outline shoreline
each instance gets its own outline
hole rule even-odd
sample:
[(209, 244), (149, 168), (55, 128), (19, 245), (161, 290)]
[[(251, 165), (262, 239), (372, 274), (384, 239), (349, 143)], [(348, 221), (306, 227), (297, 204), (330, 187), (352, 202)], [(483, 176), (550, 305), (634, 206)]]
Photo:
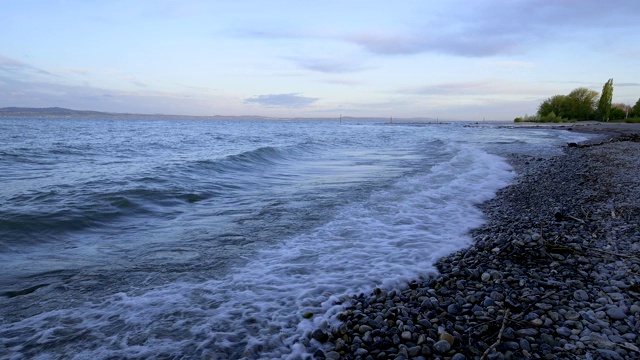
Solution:
[(564, 154), (547, 159), (526, 155), (512, 155), (507, 158), (518, 173), (514, 183), (500, 190), (495, 198), (479, 205), (486, 217), (486, 224), (470, 233), (473, 239), (472, 246), (442, 258), (435, 263), (439, 273), (429, 278), (412, 281), (405, 289), (386, 292), (379, 289), (368, 295), (353, 296), (345, 310), (336, 317), (343, 323), (337, 328), (315, 329), (306, 345), (315, 358), (340, 359), (517, 359), (521, 358), (548, 359), (563, 358), (640, 359), (640, 208), (640, 154), (639, 125), (600, 123), (568, 127), (555, 125), (551, 128), (599, 134), (603, 137), (564, 148)]

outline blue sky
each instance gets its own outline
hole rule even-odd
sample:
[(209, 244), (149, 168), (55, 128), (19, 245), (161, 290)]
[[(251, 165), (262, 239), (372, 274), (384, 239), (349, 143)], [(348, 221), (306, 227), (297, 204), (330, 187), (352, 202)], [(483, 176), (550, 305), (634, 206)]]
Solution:
[(278, 0), (0, 0), (0, 106), (59, 107), (118, 112), (200, 115), (262, 115), (278, 117), (391, 116), (478, 120), (485, 119), (510, 120), (517, 116), (535, 113), (540, 102), (554, 94), (565, 94), (580, 86), (600, 91), (608, 78), (614, 78), (613, 101), (634, 105), (640, 96), (640, 0), (502, 0), (392, 1), (365, 0), (286, 1)]

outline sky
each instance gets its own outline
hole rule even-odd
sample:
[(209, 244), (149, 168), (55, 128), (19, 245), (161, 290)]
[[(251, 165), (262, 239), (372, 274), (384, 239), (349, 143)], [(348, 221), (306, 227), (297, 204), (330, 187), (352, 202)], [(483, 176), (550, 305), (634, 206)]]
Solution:
[(338, 116), (453, 119), (458, 120), (508, 120), (535, 112), (542, 100), (583, 86), (600, 92), (607, 79), (614, 78), (613, 102), (634, 105), (640, 96), (640, 0), (397, 0), (323, 0), (0, 0), (0, 107), (64, 107), (73, 109), (131, 113), (334, 118)]

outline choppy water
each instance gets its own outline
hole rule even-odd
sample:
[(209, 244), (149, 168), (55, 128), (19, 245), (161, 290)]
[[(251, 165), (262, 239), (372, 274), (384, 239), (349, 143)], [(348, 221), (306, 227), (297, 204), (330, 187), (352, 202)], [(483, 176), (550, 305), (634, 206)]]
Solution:
[[(352, 122), (320, 121), (1, 119), (0, 124), (0, 358), (75, 358), (79, 359), (134, 358), (293, 358), (305, 352), (297, 341), (307, 331), (327, 320), (340, 308), (333, 303), (343, 295), (369, 291), (377, 286), (390, 288), (433, 271), (433, 263), (438, 257), (468, 245), (467, 231), (482, 224), (482, 213), (474, 207), (514, 180), (514, 172), (499, 155), (514, 152), (548, 155), (558, 153), (557, 145), (583, 139), (582, 135), (550, 130), (510, 130), (492, 126), (466, 127), (459, 123), (427, 126), (386, 125), (373, 121)], [(302, 317), (309, 312), (315, 313), (311, 320)]]

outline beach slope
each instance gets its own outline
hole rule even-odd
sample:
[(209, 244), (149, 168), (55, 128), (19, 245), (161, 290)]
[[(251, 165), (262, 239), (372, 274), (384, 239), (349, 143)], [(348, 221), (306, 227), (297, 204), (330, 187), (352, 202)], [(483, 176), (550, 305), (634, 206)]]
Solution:
[(486, 225), (471, 232), (475, 242), (471, 247), (441, 259), (437, 264), (440, 274), (428, 279), (416, 280), (403, 289), (388, 291), (377, 289), (371, 294), (353, 297), (344, 312), (338, 315), (341, 325), (331, 329), (318, 329), (311, 334), (308, 345), (316, 358), (349, 359), (500, 359), (517, 358), (552, 359), (557, 358), (640, 359), (640, 174), (640, 126), (627, 124), (603, 125), (575, 126), (570, 130), (600, 133), (604, 136), (586, 143), (567, 145), (564, 155), (546, 159), (516, 154), (509, 159), (519, 175), (515, 182), (498, 193), (497, 197), (481, 205), (487, 217)]

